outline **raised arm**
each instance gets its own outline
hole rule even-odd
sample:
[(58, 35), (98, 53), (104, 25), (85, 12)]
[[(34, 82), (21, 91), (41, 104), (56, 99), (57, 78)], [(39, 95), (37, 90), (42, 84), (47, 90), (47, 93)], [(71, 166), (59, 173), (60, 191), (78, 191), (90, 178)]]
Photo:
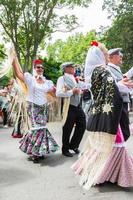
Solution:
[(12, 63), (13, 68), (16, 75), (18, 79), (19, 79), (24, 82), (24, 74), (22, 70), (17, 57), (15, 56)]

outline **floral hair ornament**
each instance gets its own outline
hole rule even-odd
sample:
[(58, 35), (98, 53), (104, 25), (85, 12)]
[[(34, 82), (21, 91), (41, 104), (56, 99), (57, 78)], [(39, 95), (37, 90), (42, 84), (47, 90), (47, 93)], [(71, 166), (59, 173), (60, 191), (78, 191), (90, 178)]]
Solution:
[(34, 67), (38, 65), (41, 66), (43, 66), (43, 61), (41, 59), (37, 59), (33, 61), (33, 63)]
[(92, 41), (90, 45), (93, 46), (98, 46), (99, 45), (97, 41)]

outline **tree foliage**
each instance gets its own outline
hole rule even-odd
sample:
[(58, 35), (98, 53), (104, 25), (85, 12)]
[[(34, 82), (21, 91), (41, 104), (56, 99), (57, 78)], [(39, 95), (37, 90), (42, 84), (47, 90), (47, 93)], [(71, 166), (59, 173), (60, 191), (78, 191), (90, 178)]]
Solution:
[(66, 62), (70, 61), (80, 65), (84, 64), (85, 59), (86, 55), (87, 52), (89, 47), (92, 40), (96, 39), (96, 35), (95, 31), (91, 31), (85, 35), (81, 34), (83, 33), (78, 33), (73, 36), (71, 36), (65, 41), (67, 42), (60, 41), (62, 40), (58, 40), (53, 44), (49, 44), (48, 48), (47, 49), (48, 57), (51, 58), (55, 59), (57, 61), (63, 63), (61, 62)]
[(77, 25), (77, 18), (73, 15), (71, 13), (66, 15), (59, 15), (60, 11), (63, 7), (71, 8), (71, 9), (75, 6), (88, 6), (91, 0), (5, 0), (0, 0), (0, 22), (6, 34), (4, 38), (7, 40), (11, 40), (14, 45), (16, 51), (20, 62), (24, 64), (24, 66), (29, 66), (32, 62), (33, 58), (35, 58), (38, 49), (40, 44), (55, 31), (60, 30), (63, 26), (63, 31), (67, 30), (68, 31), (74, 29)]
[(7, 86), (9, 82), (13, 77), (13, 71), (11, 69), (6, 75), (1, 78), (0, 79), (0, 86)]
[(0, 44), (0, 62), (4, 60), (2, 59), (4, 59), (8, 56), (5, 54), (5, 52), (6, 51), (3, 44)]
[(60, 67), (61, 63), (56, 61), (52, 59), (43, 58), (45, 59), (43, 59), (44, 61), (45, 70), (44, 73), (44, 77), (45, 75), (47, 79), (50, 79), (56, 84), (58, 77), (62, 74), (62, 70), (61, 72)]
[(105, 0), (104, 8), (108, 9), (109, 12), (110, 10), (110, 17), (115, 17), (113, 21), (112, 27), (107, 30), (104, 34), (104, 39), (107, 43), (109, 48), (121, 47), (123, 49), (124, 57), (124, 71), (125, 71), (130, 68), (133, 64), (133, 40), (133, 0), (125, 0), (117, 1), (111, 0), (109, 1)]

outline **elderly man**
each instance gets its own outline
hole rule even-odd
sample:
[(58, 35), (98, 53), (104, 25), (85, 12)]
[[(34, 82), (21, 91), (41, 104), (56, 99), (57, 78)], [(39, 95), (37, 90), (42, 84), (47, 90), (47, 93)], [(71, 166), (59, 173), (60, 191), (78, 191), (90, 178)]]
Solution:
[(122, 64), (123, 54), (121, 52), (122, 49), (120, 48), (117, 48), (113, 49), (108, 50), (109, 58), (108, 68), (114, 78), (116, 82), (122, 97), (123, 101), (122, 117), (120, 121), (120, 123), (123, 133), (125, 141), (129, 138), (130, 134), (129, 125), (128, 106), (129, 101), (130, 103), (129, 95), (129, 91), (131, 91), (127, 88), (132, 87), (132, 86), (129, 81), (128, 78), (124, 78), (122, 71), (121, 73), (121, 68), (120, 68)]
[[(58, 78), (57, 83), (56, 95), (59, 97), (63, 97), (64, 104), (63, 111), (64, 123), (63, 127), (62, 144), (62, 153), (63, 155), (68, 157), (72, 157), (74, 155), (68, 150), (73, 150), (77, 155), (79, 152), (79, 145), (83, 136), (84, 132), (86, 128), (86, 122), (85, 115), (80, 104), (81, 93), (81, 89), (74, 76), (75, 69), (73, 68), (75, 67), (73, 63), (69, 62), (62, 64), (62, 70), (63, 68), (64, 75)], [(74, 133), (70, 140), (70, 137), (73, 129), (74, 127)]]
[(123, 79), (123, 73), (121, 71), (120, 67), (122, 64), (123, 54), (121, 52), (122, 49), (120, 48), (116, 48), (114, 49), (110, 49), (108, 52), (109, 56), (109, 60), (108, 67), (112, 73), (115, 78), (115, 79), (117, 82)]

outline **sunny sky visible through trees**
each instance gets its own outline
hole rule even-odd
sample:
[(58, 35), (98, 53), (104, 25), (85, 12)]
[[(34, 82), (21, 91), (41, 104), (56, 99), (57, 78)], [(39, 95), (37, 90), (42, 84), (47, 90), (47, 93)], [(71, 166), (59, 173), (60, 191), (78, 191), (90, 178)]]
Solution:
[(58, 15), (60, 12), (60, 10), (66, 7), (71, 10), (75, 6), (85, 6), (85, 7), (89, 6), (90, 0), (5, 0), (0, 0), (0, 23), (3, 28), (4, 38), (6, 41), (11, 40), (14, 45), (19, 60), (21, 64), (25, 67), (30, 66), (33, 60), (36, 56), (38, 48), (41, 43), (45, 43), (46, 38), (50, 37), (51, 33), (52, 33), (63, 28), (64, 31), (70, 31), (77, 27), (78, 25), (76, 16), (70, 13), (66, 15)]
[[(14, 45), (18, 57), (22, 67), (26, 71), (31, 69), (33, 60), (36, 56), (40, 50), (44, 50), (47, 46), (47, 59), (52, 60), (50, 63), (59, 63), (67, 61), (72, 61), (78, 64), (83, 65), (88, 48), (91, 40), (96, 39), (105, 43), (108, 48), (122, 47), (124, 55), (124, 59), (123, 72), (130, 68), (133, 64), (133, 42), (133, 0), (99, 0), (101, 1), (93, 0), (32, 0), (0, 0), (0, 14), (1, 34), (3, 37), (4, 43), (11, 41)], [(97, 30), (94, 26), (93, 30), (84, 31), (81, 26), (80, 28), (76, 29), (75, 28), (79, 27), (78, 20), (74, 13), (75, 6), (79, 8), (81, 7), (88, 8), (88, 12), (90, 7), (95, 3), (95, 8), (97, 8), (99, 12), (99, 6), (96, 2), (101, 2), (100, 7), (103, 1), (103, 6), (104, 12), (108, 13), (108, 18), (109, 16), (111, 21), (110, 26), (101, 23), (101, 29)], [(69, 32), (69, 37), (65, 41), (60, 38), (52, 44), (52, 35), (56, 33), (56, 31)], [(4, 46), (2, 44), (0, 47), (0, 60), (6, 59), (5, 54)], [(100, 18), (100, 17), (96, 19), (96, 15), (93, 9), (94, 15), (91, 19), (95, 24)], [(68, 9), (70, 12), (62, 13), (62, 12), (63, 9)], [(75, 34), (71, 35), (74, 29), (76, 30), (82, 30), (80, 32), (75, 31)], [(51, 70), (52, 72), (52, 64), (50, 64)], [(82, 21), (80, 20), (80, 26)]]

